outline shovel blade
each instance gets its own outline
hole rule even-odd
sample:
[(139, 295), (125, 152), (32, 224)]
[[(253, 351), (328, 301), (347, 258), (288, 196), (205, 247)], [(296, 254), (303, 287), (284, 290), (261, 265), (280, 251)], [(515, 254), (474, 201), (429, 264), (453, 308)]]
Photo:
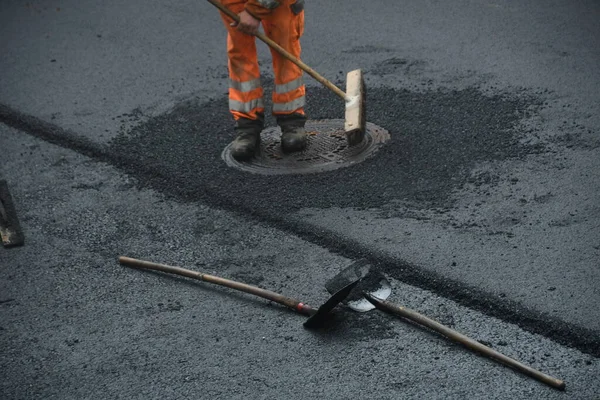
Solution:
[(367, 260), (361, 259), (351, 264), (326, 283), (326, 288), (330, 293), (334, 293), (349, 283), (358, 279), (360, 282), (351, 292), (344, 303), (350, 308), (355, 311), (362, 312), (368, 312), (376, 307), (363, 297), (363, 293), (365, 292), (383, 300), (387, 299), (391, 293), (391, 285), (384, 275), (379, 272), (374, 270)]
[(317, 328), (323, 325), (325, 321), (329, 318), (329, 313), (340, 303), (347, 297), (358, 284), (360, 280), (355, 280), (334, 293), (317, 311), (317, 312), (306, 320), (303, 325), (307, 328)]
[(371, 269), (371, 266), (367, 260), (362, 259), (352, 263), (327, 282), (325, 286), (329, 293), (332, 294), (354, 281), (362, 279), (368, 275)]
[[(386, 278), (382, 278), (378, 283), (379, 287), (375, 288), (370, 288), (366, 292), (378, 299), (385, 300), (390, 296), (391, 292), (391, 287), (388, 280)], [(349, 300), (346, 305), (353, 310), (359, 312), (366, 312), (375, 309), (376, 307), (364, 297), (356, 300)]]

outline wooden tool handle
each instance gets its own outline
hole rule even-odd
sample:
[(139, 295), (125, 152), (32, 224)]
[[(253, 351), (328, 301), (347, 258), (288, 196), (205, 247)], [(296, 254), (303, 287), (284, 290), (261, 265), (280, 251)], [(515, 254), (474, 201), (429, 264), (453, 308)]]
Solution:
[[(258, 32), (254, 35), (280, 53), (284, 57), (298, 66), (322, 84), (331, 90), (340, 97), (346, 101), (346, 94), (340, 89), (332, 83), (303, 62), (285, 50), (285, 49), (262, 33)], [(212, 4), (235, 21), (239, 23), (240, 19), (239, 16), (227, 8), (217, 0), (208, 0), (208, 2)]]
[(253, 286), (219, 277), (190, 270), (184, 268), (145, 261), (123, 256), (119, 256), (119, 260), (120, 264), (139, 269), (147, 269), (160, 271), (179, 275), (223, 286), (258, 296), (283, 305), (302, 314), (310, 316), (316, 313), (315, 309), (299, 301), (274, 292)]
[(466, 347), (507, 365), (550, 386), (561, 390), (565, 390), (565, 383), (561, 380), (548, 375), (534, 369), (500, 353), (466, 336), (431, 319), (422, 315), (415, 311), (401, 306), (396, 305), (388, 301), (382, 301), (365, 292), (365, 297), (374, 305), (379, 309), (390, 313), (395, 314), (427, 327), (443, 335), (456, 342), (460, 343)]

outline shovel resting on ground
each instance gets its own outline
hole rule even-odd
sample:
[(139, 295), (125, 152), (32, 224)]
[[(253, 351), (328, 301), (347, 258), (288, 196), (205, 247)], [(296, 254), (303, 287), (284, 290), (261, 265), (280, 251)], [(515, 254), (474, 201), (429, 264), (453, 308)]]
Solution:
[(366, 260), (359, 260), (346, 268), (333, 278), (326, 285), (326, 289), (331, 293), (346, 285), (350, 282), (358, 280), (360, 282), (347, 297), (346, 305), (355, 311), (364, 312), (375, 308), (409, 320), (443, 335), (449, 339), (461, 344), (471, 350), (486, 356), (559, 390), (565, 390), (565, 382), (534, 369), (500, 353), (448, 327), (413, 310), (395, 304), (386, 300), (391, 293), (391, 286), (383, 274), (371, 268)]
[(223, 286), (258, 296), (285, 306), (301, 314), (309, 316), (303, 325), (307, 328), (317, 328), (323, 325), (329, 317), (329, 313), (341, 302), (345, 299), (355, 286), (359, 283), (359, 279), (349, 282), (343, 287), (338, 290), (321, 306), (317, 309), (295, 299), (287, 297), (277, 293), (254, 286), (199, 272), (179, 267), (145, 261), (123, 256), (118, 259), (120, 264), (139, 269), (146, 269), (165, 272), (183, 276)]

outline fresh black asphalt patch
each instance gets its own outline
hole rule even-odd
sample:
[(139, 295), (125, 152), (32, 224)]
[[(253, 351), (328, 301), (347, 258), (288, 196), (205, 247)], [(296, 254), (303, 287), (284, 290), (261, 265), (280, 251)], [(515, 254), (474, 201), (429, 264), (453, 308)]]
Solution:
[[(246, 210), (266, 210), (280, 216), (307, 207), (325, 208), (334, 207), (373, 208), (401, 200), (419, 208), (448, 207), (452, 191), (465, 183), (469, 176), (470, 169), (480, 162), (525, 156), (535, 149), (519, 143), (522, 118), (540, 105), (533, 98), (522, 96), (487, 96), (477, 90), (413, 92), (408, 90), (372, 89), (367, 94), (367, 120), (389, 130), (391, 138), (373, 158), (350, 168), (326, 173), (297, 176), (263, 176), (246, 173), (227, 167), (221, 159), (221, 151), (234, 137), (226, 97), (202, 104), (191, 102), (179, 105), (169, 113), (152, 119), (113, 141), (111, 152), (119, 153), (132, 160), (159, 165), (164, 174), (173, 177), (173, 188), (163, 187), (164, 192), (178, 193), (184, 181), (185, 191), (193, 197), (201, 197), (208, 187), (211, 197), (218, 196)], [(343, 117), (343, 103), (323, 88), (309, 88), (307, 113), (310, 119), (334, 119)]]
[[(102, 146), (53, 125), (0, 105), (0, 120), (8, 125), (120, 168), (136, 178), (140, 187), (150, 187), (181, 201), (202, 201), (215, 207), (231, 210), (270, 224), (350, 258), (366, 258), (377, 267), (404, 282), (430, 290), (465, 305), (596, 356), (600, 353), (600, 344), (594, 332), (571, 325), (533, 310), (527, 310), (510, 300), (494, 298), (479, 290), (423, 271), (418, 267), (378, 254), (362, 245), (287, 219), (288, 214), (306, 207), (320, 208), (339, 207), (369, 208), (382, 207), (399, 200), (415, 208), (444, 210), (452, 207), (452, 192), (470, 179), (470, 170), (481, 162), (515, 159), (543, 151), (543, 147), (526, 145), (520, 140), (532, 131), (523, 122), (545, 106), (541, 93), (531, 94), (523, 90), (510, 93), (488, 94), (476, 88), (460, 90), (396, 90), (384, 88), (367, 88), (367, 120), (388, 130), (393, 138), (377, 152), (375, 157), (353, 167), (315, 175), (293, 176), (265, 176), (248, 174), (226, 166), (221, 159), (221, 151), (233, 138), (233, 122), (228, 112), (226, 96), (203, 103), (188, 101), (178, 105), (170, 112), (153, 118), (118, 136), (107, 146)], [(339, 119), (343, 114), (343, 106), (338, 98), (322, 88), (309, 87), (307, 112), (310, 119)], [(267, 118), (267, 124), (273, 124), (273, 118)]]

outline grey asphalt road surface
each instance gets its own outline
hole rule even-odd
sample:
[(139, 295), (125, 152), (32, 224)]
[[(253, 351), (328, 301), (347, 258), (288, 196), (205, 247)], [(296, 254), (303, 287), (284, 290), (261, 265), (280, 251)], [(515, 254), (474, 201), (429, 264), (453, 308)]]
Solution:
[[(520, 2), (463, 0), (452, 2), (308, 2), (303, 60), (342, 87), (346, 71), (362, 67), (367, 83), (368, 120), (388, 130), (392, 138), (372, 160), (327, 174), (271, 178), (239, 172), (223, 164), (220, 153), (233, 136), (227, 108), (227, 78), (224, 29), (215, 9), (205, 2), (28, 1), (7, 0), (0, 3), (0, 166), (25, 216), (26, 247), (1, 252), (2, 282), (3, 356), (12, 365), (2, 387), (13, 396), (85, 397), (83, 393), (109, 393), (108, 397), (184, 397), (206, 392), (218, 397), (348, 397), (352, 394), (438, 398), (486, 397), (507, 398), (595, 398), (598, 388), (593, 376), (600, 353), (599, 275), (600, 245), (600, 140), (600, 71), (600, 5), (595, 1)], [(409, 295), (397, 299), (454, 323), (480, 338), (574, 383), (573, 388), (559, 395), (425, 333), (376, 314), (349, 317), (333, 335), (314, 335), (300, 330), (299, 317), (247, 297), (117, 266), (115, 257), (124, 252), (165, 262), (208, 268), (235, 278), (307, 296), (313, 304), (323, 298), (322, 282), (352, 260), (366, 257)], [(308, 78), (308, 115), (315, 120), (343, 117), (343, 103)], [(266, 90), (271, 84), (270, 56), (266, 46), (259, 47)], [(407, 365), (387, 358), (401, 347)], [(424, 348), (435, 360), (421, 363)], [(170, 293), (186, 296), (176, 304)], [(492, 375), (506, 384), (492, 386)], [(189, 351), (190, 342), (203, 357)]]
[(185, 267), (257, 285), (318, 305), (328, 297), (324, 283), (352, 261), (319, 246), (251, 219), (200, 204), (175, 201), (155, 191), (136, 187), (135, 179), (108, 165), (1, 125), (1, 144), (9, 156), (3, 159), (1, 174), (8, 181), (26, 237), (26, 246), (0, 250), (2, 279), (0, 285), (0, 340), (2, 369), (0, 391), (6, 399), (191, 398), (272, 398), (303, 399), (390, 398), (591, 399), (600, 394), (598, 359), (428, 292), (392, 279), (393, 293), (389, 299), (412, 308), (537, 369), (567, 381), (567, 391), (557, 391), (486, 358), (480, 357), (426, 330), (376, 311), (360, 314), (340, 309), (323, 329), (312, 331), (302, 327), (305, 317), (264, 300), (208, 284), (163, 274), (129, 269), (118, 264), (117, 257), (123, 255)]

